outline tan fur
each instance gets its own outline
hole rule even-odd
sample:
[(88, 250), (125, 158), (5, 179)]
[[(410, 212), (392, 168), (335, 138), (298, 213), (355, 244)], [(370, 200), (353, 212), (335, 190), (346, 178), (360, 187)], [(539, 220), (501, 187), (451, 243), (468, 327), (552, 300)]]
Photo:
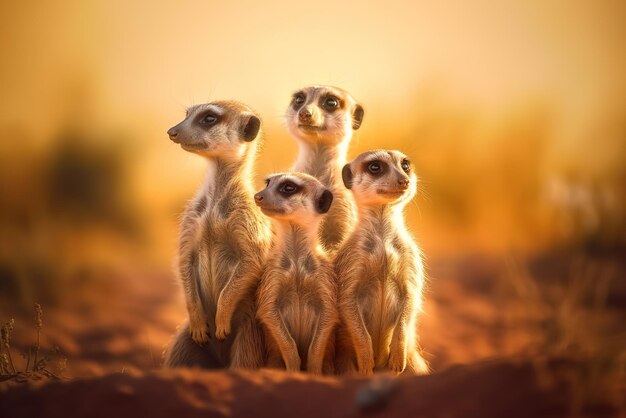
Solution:
[[(339, 309), (342, 323), (338, 332), (337, 367), (339, 373), (358, 372), (367, 376), (375, 370), (391, 370), (395, 372), (427, 373), (428, 368), (420, 353), (416, 330), (418, 316), (421, 310), (424, 276), (420, 251), (405, 227), (402, 211), (404, 207), (415, 195), (417, 178), (410, 168), (408, 175), (401, 166), (407, 157), (397, 151), (376, 150), (361, 154), (347, 166), (344, 181), (351, 188), (357, 202), (359, 223), (337, 255), (335, 263), (339, 284)], [(378, 176), (368, 172), (368, 165), (376, 161), (384, 168)]]
[[(205, 182), (185, 210), (181, 223), (178, 270), (184, 288), (189, 322), (177, 336), (165, 355), (165, 366), (188, 366), (186, 358), (198, 363), (198, 348), (189, 344), (203, 345), (209, 357), (216, 363), (214, 367), (253, 368), (260, 367), (264, 361), (264, 344), (262, 331), (255, 315), (254, 295), (271, 238), (269, 223), (253, 202), (252, 171), (256, 148), (260, 138), (258, 117), (245, 105), (230, 101), (219, 101), (191, 108), (184, 121), (168, 131), (170, 138), (184, 149), (206, 157), (210, 165)], [(209, 115), (216, 115), (216, 122), (211, 124), (203, 121)], [(191, 339), (183, 333), (187, 328)], [(252, 136), (244, 141), (246, 134)]]
[[(363, 109), (346, 90), (330, 86), (308, 86), (295, 93), (286, 114), (287, 127), (299, 146), (298, 158), (292, 169), (293, 171), (307, 173), (319, 179), (335, 196), (331, 210), (322, 222), (321, 229), (321, 241), (325, 248), (331, 253), (337, 250), (352, 228), (356, 214), (351, 194), (341, 184), (341, 170), (346, 161), (348, 147), (354, 131), (360, 127), (363, 115)], [(325, 106), (325, 100), (331, 96), (336, 98), (339, 104), (335, 110)], [(306, 109), (311, 115), (310, 119), (304, 121), (299, 118), (299, 113)], [(304, 101), (301, 105), (296, 102), (297, 97), (302, 97)]]
[[(266, 331), (266, 343), (268, 347), (268, 366), (285, 368), (289, 371), (305, 370), (316, 374), (333, 373), (334, 333), (338, 321), (336, 280), (332, 264), (318, 244), (318, 229), (322, 213), (326, 212), (333, 196), (316, 178), (301, 173), (290, 173), (271, 176), (265, 189), (254, 196), (264, 213), (272, 218), (275, 236), (258, 292), (258, 316)], [(298, 192), (288, 196), (282, 195), (279, 190), (286, 181), (299, 186)], [(320, 210), (319, 203), (330, 196), (330, 201), (326, 200), (326, 206)]]

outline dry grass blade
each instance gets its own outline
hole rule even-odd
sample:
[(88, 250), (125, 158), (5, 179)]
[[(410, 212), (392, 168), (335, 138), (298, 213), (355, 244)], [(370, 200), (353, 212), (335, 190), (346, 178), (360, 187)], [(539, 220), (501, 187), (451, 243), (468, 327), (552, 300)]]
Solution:
[[(61, 379), (61, 373), (65, 370), (67, 363), (67, 359), (59, 354), (59, 349), (55, 348), (49, 356), (39, 357), (41, 346), (41, 332), (43, 328), (43, 311), (40, 304), (35, 304), (36, 334), (35, 346), (29, 347), (27, 352), (22, 354), (25, 361), (25, 367), (24, 371), (17, 371), (12, 358), (10, 342), (15, 321), (12, 319), (2, 326), (0, 336), (0, 382), (13, 381), (18, 383), (45, 379), (53, 379), (57, 380)], [(47, 367), (52, 357), (57, 358), (57, 372), (55, 373)]]

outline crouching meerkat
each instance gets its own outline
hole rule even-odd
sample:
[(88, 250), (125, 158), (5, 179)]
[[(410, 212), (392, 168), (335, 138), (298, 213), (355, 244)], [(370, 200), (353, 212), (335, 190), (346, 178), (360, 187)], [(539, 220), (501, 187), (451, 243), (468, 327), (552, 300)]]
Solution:
[(333, 372), (334, 332), (338, 322), (336, 281), (333, 266), (318, 243), (318, 230), (323, 214), (327, 213), (333, 201), (333, 194), (316, 179), (304, 173), (284, 173), (271, 176), (266, 180), (267, 187), (255, 195), (256, 203), (266, 215), (270, 217), (275, 234), (265, 270), (262, 276), (257, 295), (258, 310), (257, 315), (265, 329), (269, 367), (285, 368), (289, 371), (305, 370), (317, 374)]
[(252, 368), (260, 367), (264, 361), (264, 346), (262, 329), (256, 318), (254, 296), (266, 254), (271, 242), (270, 224), (253, 201), (253, 166), (257, 145), (260, 140), (261, 121), (247, 105), (232, 101), (217, 101), (191, 107), (183, 121), (167, 131), (170, 139), (187, 151), (203, 156), (208, 160), (209, 168), (204, 183), (186, 208), (182, 217), (179, 245), (178, 273), (183, 284), (189, 320), (179, 331), (170, 347), (165, 351), (165, 367), (186, 366)]
[(320, 180), (334, 195), (334, 201), (330, 211), (321, 224), (321, 242), (330, 253), (336, 251), (353, 226), (356, 214), (351, 195), (343, 186), (341, 179), (341, 170), (346, 161), (347, 152), (354, 131), (360, 128), (364, 114), (363, 107), (346, 91), (335, 87), (314, 85), (302, 89), (294, 93), (286, 114), (286, 119), (288, 130), (299, 146), (298, 157), (291, 171), (310, 174)]
[(428, 367), (420, 352), (416, 329), (418, 316), (421, 310), (424, 275), (420, 251), (406, 228), (403, 215), (404, 206), (414, 197), (417, 187), (417, 178), (407, 157), (399, 151), (376, 150), (363, 153), (343, 168), (343, 180), (346, 187), (352, 191), (358, 210), (358, 223), (355, 229), (337, 255), (335, 262), (336, 272), (339, 279), (339, 306), (341, 326), (338, 332), (337, 370), (341, 373), (357, 372), (367, 375), (376, 370), (389, 370), (397, 372), (427, 373)]

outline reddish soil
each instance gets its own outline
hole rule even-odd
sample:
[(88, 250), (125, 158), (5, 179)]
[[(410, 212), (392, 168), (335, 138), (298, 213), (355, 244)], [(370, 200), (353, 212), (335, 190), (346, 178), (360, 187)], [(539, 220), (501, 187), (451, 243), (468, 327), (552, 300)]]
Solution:
[[(540, 261), (527, 267), (531, 280), (510, 279), (509, 275), (525, 276), (526, 271), (509, 271), (507, 263), (495, 258), (472, 257), (441, 264), (429, 262), (430, 282), (420, 329), (421, 341), (434, 372), (431, 376), (401, 378), (393, 380), (317, 377), (266, 370), (255, 372), (210, 372), (195, 370), (160, 371), (161, 352), (185, 314), (182, 292), (173, 276), (141, 271), (114, 275), (103, 285), (93, 286), (69, 295), (60, 305), (44, 307), (43, 348), (58, 346), (69, 362), (62, 381), (49, 380), (29, 383), (0, 382), (0, 418), (70, 417), (193, 416), (335, 416), (348, 417), (370, 412), (373, 416), (446, 417), (546, 417), (569, 416), (609, 417), (626, 416), (624, 391), (626, 355), (614, 359), (613, 353), (623, 353), (626, 291), (623, 280), (626, 262), (616, 258), (584, 265), (593, 279), (610, 275), (600, 310), (591, 287), (585, 291), (591, 296), (554, 311), (565, 315), (565, 322), (552, 316), (551, 303), (542, 303), (532, 291), (562, 299), (561, 292), (577, 283), (562, 279), (563, 271), (553, 259), (543, 266)], [(33, 315), (17, 314), (12, 344), (14, 352), (23, 351), (33, 342), (35, 330)], [(380, 396), (379, 412), (359, 410), (357, 396), (368, 401)], [(382, 384), (380, 391), (359, 392), (364, 386)], [(10, 311), (10, 300), (0, 301), (4, 315)], [(17, 368), (24, 367), (21, 357), (13, 355)], [(548, 357), (580, 360), (539, 361)], [(578, 330), (585, 331), (580, 339)]]
[(267, 370), (252, 372), (209, 372), (194, 370), (163, 371), (148, 373), (115, 373), (103, 377), (15, 387), (0, 396), (0, 416), (13, 418), (128, 417), (266, 417), (348, 417), (364, 415), (391, 417), (452, 417), (513, 418), (575, 416), (600, 417), (618, 416), (618, 407), (607, 400), (580, 401), (571, 380), (572, 373), (580, 369), (580, 364), (567, 361), (558, 361), (539, 368), (527, 363), (493, 361), (467, 366), (458, 366), (430, 376), (393, 378), (378, 383), (382, 390), (375, 388), (378, 380), (325, 378)]

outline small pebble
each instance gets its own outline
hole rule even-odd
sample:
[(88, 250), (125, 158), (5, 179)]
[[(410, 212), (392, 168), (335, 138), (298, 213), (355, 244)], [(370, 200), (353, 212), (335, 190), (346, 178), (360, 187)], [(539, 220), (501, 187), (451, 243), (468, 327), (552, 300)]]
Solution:
[(396, 386), (395, 379), (389, 376), (378, 376), (371, 379), (358, 389), (356, 396), (356, 405), (358, 410), (362, 412), (371, 412), (382, 408), (387, 404), (393, 393)]

